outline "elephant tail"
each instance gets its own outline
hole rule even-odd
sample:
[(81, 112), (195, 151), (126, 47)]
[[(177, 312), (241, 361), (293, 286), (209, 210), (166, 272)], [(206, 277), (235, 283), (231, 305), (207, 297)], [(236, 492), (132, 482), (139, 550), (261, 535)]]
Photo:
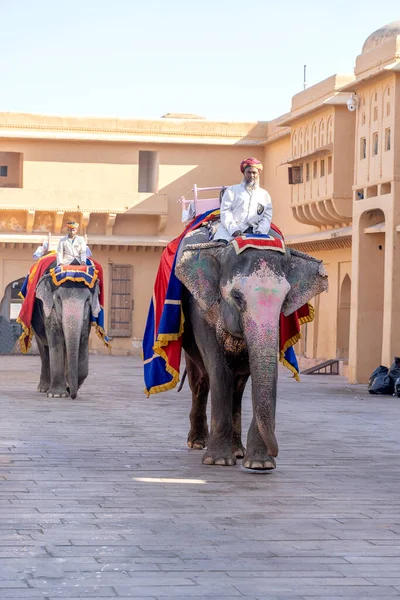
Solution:
[(187, 371), (186, 368), (185, 368), (180, 384), (177, 390), (179, 393), (182, 389), (187, 375)]

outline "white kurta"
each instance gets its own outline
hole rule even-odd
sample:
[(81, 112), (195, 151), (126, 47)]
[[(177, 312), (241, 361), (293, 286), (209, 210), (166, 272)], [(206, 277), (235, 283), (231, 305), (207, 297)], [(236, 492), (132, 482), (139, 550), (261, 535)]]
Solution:
[(67, 236), (60, 239), (57, 250), (57, 264), (65, 265), (66, 264), (70, 264), (76, 259), (82, 264), (86, 264), (86, 257), (87, 247), (85, 239), (81, 236), (77, 236), (72, 240)]
[(250, 227), (253, 232), (259, 232), (265, 234), (269, 231), (272, 219), (272, 202), (269, 193), (265, 190), (259, 187), (256, 188), (252, 191), (247, 189), (245, 183), (241, 183), (227, 188), (222, 198), (220, 210), (221, 210), (221, 223), (213, 239), (220, 239), (231, 240), (234, 232), (238, 230), (243, 232)]

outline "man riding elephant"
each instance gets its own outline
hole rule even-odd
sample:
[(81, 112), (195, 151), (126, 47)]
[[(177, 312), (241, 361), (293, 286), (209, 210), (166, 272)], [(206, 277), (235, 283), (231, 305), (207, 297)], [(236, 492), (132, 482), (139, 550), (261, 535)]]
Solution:
[(86, 259), (92, 255), (87, 245), (85, 238), (76, 234), (80, 225), (75, 221), (71, 221), (67, 223), (67, 235), (60, 239), (57, 250), (57, 265), (79, 264), (86, 265)]
[(257, 158), (249, 157), (241, 162), (240, 169), (243, 174), (243, 179), (241, 183), (227, 188), (222, 197), (220, 212), (221, 223), (213, 239), (228, 241), (245, 233), (268, 234), (272, 219), (272, 205), (271, 198), (268, 192), (259, 186), (259, 176), (263, 169), (261, 162)]

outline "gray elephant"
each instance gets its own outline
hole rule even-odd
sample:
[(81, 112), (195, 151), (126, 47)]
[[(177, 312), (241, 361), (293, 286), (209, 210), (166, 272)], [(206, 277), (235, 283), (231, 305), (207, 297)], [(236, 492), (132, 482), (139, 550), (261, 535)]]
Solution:
[[(272, 469), (276, 467), (275, 458), (278, 454), (278, 445), (275, 433), (275, 420), (280, 312), (290, 315), (312, 298), (328, 288), (327, 277), (322, 262), (296, 250), (281, 251), (251, 248), (237, 254), (232, 242), (226, 245), (211, 242), (203, 245), (187, 245), (178, 258), (175, 273), (187, 290), (183, 298), (185, 325), (183, 340), (188, 378), (192, 393), (188, 446), (192, 448), (206, 448), (202, 463), (209, 465), (234, 465), (237, 458), (243, 458), (243, 467), (255, 470)], [(241, 438), (241, 402), (246, 383), (251, 374), (253, 417), (249, 430), (245, 450)], [(211, 427), (209, 433), (206, 414), (207, 396), (211, 391)]]
[(46, 392), (48, 397), (67, 397), (76, 398), (78, 389), (88, 375), (88, 343), (91, 326), (91, 313), (97, 318), (101, 309), (99, 301), (99, 285), (97, 281), (92, 289), (81, 282), (67, 281), (59, 286), (54, 285), (51, 276), (48, 272), (40, 280), (36, 289), (36, 298), (32, 318), (32, 324), (41, 358), (41, 372), (38, 392)]

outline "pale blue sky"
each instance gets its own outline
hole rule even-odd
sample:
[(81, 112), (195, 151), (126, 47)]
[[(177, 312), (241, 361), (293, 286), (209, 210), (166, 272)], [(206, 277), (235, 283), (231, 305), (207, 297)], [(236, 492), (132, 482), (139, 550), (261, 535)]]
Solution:
[(335, 73), (351, 73), (365, 38), (382, 25), (400, 19), (399, 0), (336, 0), (331, 2), (318, 0), (258, 0), (251, 2), (232, 0), (0, 0), (0, 53), (2, 66), (0, 78), (0, 111), (18, 111), (49, 114), (157, 118), (168, 112), (195, 113), (215, 120), (270, 120), (290, 110), (291, 96), (303, 89), (303, 65), (307, 64), (308, 84), (313, 84)]

